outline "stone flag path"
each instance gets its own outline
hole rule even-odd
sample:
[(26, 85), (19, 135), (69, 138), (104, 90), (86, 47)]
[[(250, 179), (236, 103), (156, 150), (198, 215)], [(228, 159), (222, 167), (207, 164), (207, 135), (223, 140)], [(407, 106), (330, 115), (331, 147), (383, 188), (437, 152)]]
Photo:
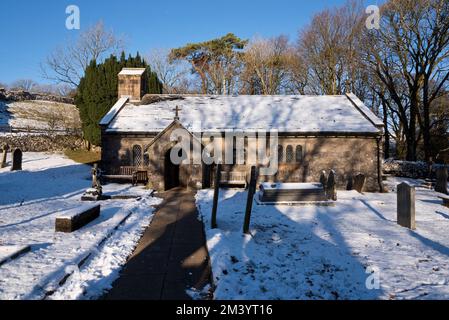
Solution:
[(146, 230), (135, 251), (123, 269), (120, 278), (115, 281), (112, 289), (102, 298), (108, 300), (188, 300), (192, 298), (186, 293), (186, 289), (195, 288), (200, 290), (210, 283), (211, 271), (209, 257), (206, 245), (203, 224), (199, 221), (193, 193), (179, 188), (164, 193), (160, 195), (164, 200), (158, 208), (151, 224)]

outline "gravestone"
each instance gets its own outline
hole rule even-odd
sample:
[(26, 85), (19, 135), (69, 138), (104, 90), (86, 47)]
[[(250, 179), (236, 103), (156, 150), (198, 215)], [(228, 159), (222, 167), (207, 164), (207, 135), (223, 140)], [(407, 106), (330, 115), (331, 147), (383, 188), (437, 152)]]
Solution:
[(365, 185), (366, 179), (365, 175), (361, 174), (356, 175), (354, 181), (353, 187), (357, 192), (362, 193)]
[(338, 201), (337, 200), (336, 179), (336, 175), (334, 170), (331, 170), (328, 177), (327, 182), (326, 192), (328, 200)]
[(323, 170), (320, 176), (320, 182), (322, 185), (324, 190), (326, 191), (327, 186), (327, 182), (326, 171)]
[(7, 154), (10, 148), (8, 144), (4, 144), (2, 147), (2, 158), (0, 167), (3, 168), (5, 168), (7, 163)]
[(350, 191), (353, 190), (353, 178), (352, 174), (348, 174), (347, 179), (347, 181), (346, 190)]
[(415, 196), (416, 192), (414, 187), (404, 181), (403, 183), (399, 184), (397, 188), (397, 223), (402, 226), (410, 229), (414, 230), (416, 229), (415, 214)]
[(12, 156), (12, 164), (11, 171), (18, 171), (22, 170), (22, 151), (18, 148), (17, 148), (13, 151)]
[(448, 171), (446, 167), (442, 166), (443, 167), (438, 167), (436, 170), (436, 178), (435, 191), (440, 193), (447, 194), (448, 194), (448, 190), (447, 186), (448, 180)]

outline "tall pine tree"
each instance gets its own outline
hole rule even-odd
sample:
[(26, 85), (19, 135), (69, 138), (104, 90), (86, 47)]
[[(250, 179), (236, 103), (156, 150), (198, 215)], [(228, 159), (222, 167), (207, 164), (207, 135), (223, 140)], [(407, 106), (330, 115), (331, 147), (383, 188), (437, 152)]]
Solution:
[(101, 130), (99, 124), (100, 121), (117, 101), (118, 91), (118, 74), (124, 67), (133, 68), (146, 68), (147, 86), (144, 90), (145, 93), (162, 94), (163, 87), (157, 76), (148, 65), (141, 57), (138, 52), (135, 57), (129, 55), (127, 59), (124, 52), (122, 52), (120, 59), (112, 55), (102, 63), (98, 65), (95, 60), (91, 62), (85, 71), (85, 75), (81, 80), (75, 99), (76, 105), (79, 110), (82, 123), (84, 138), (92, 144), (99, 146), (101, 143)]

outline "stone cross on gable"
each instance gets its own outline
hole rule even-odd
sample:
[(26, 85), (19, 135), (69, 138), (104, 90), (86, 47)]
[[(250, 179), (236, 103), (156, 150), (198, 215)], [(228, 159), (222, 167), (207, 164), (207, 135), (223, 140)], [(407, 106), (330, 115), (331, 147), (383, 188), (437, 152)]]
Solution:
[(175, 114), (175, 118), (173, 119), (178, 120), (180, 119), (179, 115), (179, 111), (183, 110), (178, 107), (180, 106), (176, 106), (175, 110), (174, 108)]

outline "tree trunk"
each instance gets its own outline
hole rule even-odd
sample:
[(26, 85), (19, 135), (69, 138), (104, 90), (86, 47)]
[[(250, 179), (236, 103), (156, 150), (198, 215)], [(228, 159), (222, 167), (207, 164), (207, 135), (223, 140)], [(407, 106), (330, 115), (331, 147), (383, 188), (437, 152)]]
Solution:
[(390, 158), (390, 136), (388, 126), (388, 119), (387, 106), (384, 105), (383, 108), (383, 120), (385, 128), (384, 149), (384, 158), (386, 159)]
[(425, 158), (426, 162), (429, 162), (431, 158), (431, 145), (430, 122), (430, 115), (429, 90), (429, 85), (427, 77), (424, 81), (423, 92), (423, 105), (424, 121), (423, 132), (424, 146)]
[(406, 133), (407, 145), (407, 153), (406, 160), (411, 161), (416, 161), (416, 128), (417, 106), (417, 102), (416, 97), (413, 97), (411, 103), (410, 108), (410, 112), (409, 127)]

